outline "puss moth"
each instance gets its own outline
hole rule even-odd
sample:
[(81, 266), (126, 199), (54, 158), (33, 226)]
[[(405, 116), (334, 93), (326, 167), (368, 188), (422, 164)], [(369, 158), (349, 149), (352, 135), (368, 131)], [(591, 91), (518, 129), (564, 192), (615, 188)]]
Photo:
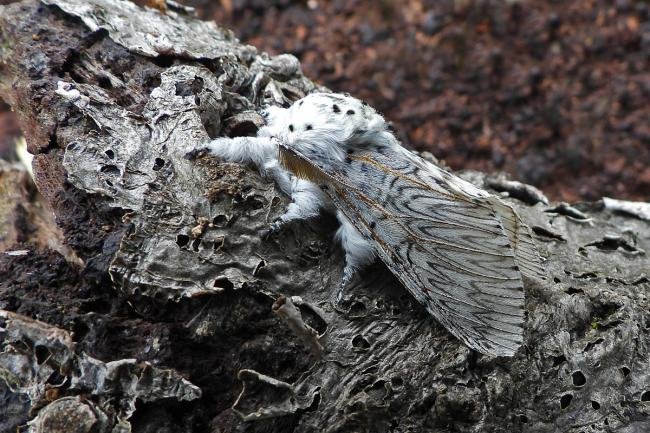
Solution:
[(293, 199), (286, 211), (271, 227), (275, 230), (292, 221), (316, 217), (323, 209), (335, 211), (340, 224), (336, 234), (345, 253), (342, 285), (348, 283), (356, 271), (379, 258), (429, 313), (469, 347), (482, 353), (500, 356), (512, 356), (523, 342), (524, 296), (522, 274), (539, 278), (543, 274), (540, 258), (528, 228), (512, 208), (497, 197), (423, 159), (401, 146), (382, 116), (366, 104), (350, 96), (333, 93), (313, 93), (295, 102), (288, 108), (271, 107), (265, 113), (267, 124), (259, 130), (256, 137), (219, 138), (206, 145), (209, 152), (225, 161), (256, 164), (261, 173), (274, 179), (278, 187)]

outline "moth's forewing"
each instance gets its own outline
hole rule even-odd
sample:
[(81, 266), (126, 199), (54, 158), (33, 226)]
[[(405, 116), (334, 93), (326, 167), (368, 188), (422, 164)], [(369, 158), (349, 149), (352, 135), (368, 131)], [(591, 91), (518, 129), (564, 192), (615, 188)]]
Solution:
[(416, 299), (446, 328), (470, 347), (480, 352), (511, 357), (523, 342), (524, 294), (520, 271), (515, 261), (515, 252), (496, 210), (487, 198), (480, 195), (464, 194), (455, 183), (458, 178), (441, 170), (402, 148), (367, 149), (356, 152), (346, 161), (323, 167), (286, 147), (280, 146), (280, 157), (286, 167), (298, 175), (317, 183), (329, 185), (326, 191), (337, 208), (342, 211), (362, 235), (372, 240), (379, 256)]

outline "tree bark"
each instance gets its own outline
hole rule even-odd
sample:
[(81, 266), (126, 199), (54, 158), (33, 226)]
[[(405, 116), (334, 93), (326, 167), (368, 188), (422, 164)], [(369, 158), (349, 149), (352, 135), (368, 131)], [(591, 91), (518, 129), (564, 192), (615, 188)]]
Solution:
[[(649, 315), (650, 224), (642, 211), (623, 214), (606, 208), (604, 203), (546, 204), (541, 193), (526, 186), (472, 171), (462, 174), (467, 180), (506, 197), (532, 228), (547, 270), (547, 281), (526, 280), (526, 343), (514, 358), (494, 358), (472, 352), (437, 324), (380, 263), (363, 272), (349, 291), (345, 310), (332, 307), (341, 276), (342, 254), (332, 241), (336, 220), (331, 216), (294, 226), (267, 242), (257, 236), (287, 206), (287, 199), (251, 168), (204, 157), (189, 162), (184, 153), (218, 135), (253, 135), (263, 121), (256, 111), (267, 104), (287, 105), (319, 87), (301, 74), (299, 62), (290, 55), (271, 57), (239, 43), (230, 32), (196, 19), (170, 1), (161, 13), (118, 0), (29, 0), (0, 7), (0, 96), (16, 110), (33, 159), (35, 181), (45, 206), (53, 211), (59, 228), (46, 235), (62, 241), (46, 247), (37, 235), (14, 236), (0, 259), (0, 346), (1, 431), (12, 431), (28, 422), (29, 431), (346, 432), (507, 432), (606, 431), (639, 432), (650, 430)], [(11, 213), (4, 227), (15, 227), (36, 213)], [(29, 204), (36, 199), (23, 188), (9, 198)]]

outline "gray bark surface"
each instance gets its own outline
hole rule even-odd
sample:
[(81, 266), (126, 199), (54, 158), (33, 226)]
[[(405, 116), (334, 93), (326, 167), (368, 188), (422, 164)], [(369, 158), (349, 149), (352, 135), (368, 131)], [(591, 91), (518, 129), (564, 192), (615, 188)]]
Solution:
[[(46, 207), (53, 209), (65, 248), (34, 247), (38, 234), (17, 236), (0, 258), (0, 431), (14, 431), (19, 426), (34, 432), (457, 432), (650, 432), (650, 224), (645, 206), (609, 201), (573, 205), (548, 203), (541, 192), (523, 184), (474, 172), (462, 173), (467, 180), (506, 197), (532, 229), (547, 269), (547, 281), (526, 280), (526, 342), (514, 358), (492, 358), (471, 351), (436, 323), (379, 262), (356, 278), (343, 309), (335, 309), (332, 302), (341, 278), (343, 256), (332, 239), (336, 224), (332, 215), (293, 226), (266, 242), (258, 236), (289, 202), (252, 168), (205, 157), (190, 162), (183, 155), (211, 137), (253, 134), (263, 121), (256, 111), (267, 104), (287, 105), (319, 87), (302, 75), (298, 61), (290, 55), (271, 57), (239, 43), (228, 31), (190, 17), (183, 9), (170, 7), (165, 15), (118, 0), (28, 0), (0, 7), (0, 96), (16, 110), (34, 160), (35, 181)], [(0, 208), (3, 227), (19, 226), (15, 208)], [(22, 189), (10, 196), (29, 205), (35, 198)]]

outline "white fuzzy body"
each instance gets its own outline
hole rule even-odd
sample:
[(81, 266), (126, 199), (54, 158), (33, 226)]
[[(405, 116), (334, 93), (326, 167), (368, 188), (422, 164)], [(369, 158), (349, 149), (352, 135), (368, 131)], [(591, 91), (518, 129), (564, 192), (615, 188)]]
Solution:
[[(278, 142), (284, 143), (312, 160), (317, 160), (327, 165), (328, 161), (345, 161), (348, 149), (354, 149), (355, 144), (371, 140), (377, 145), (400, 146), (387, 129), (384, 119), (371, 108), (355, 98), (338, 94), (315, 93), (307, 96), (286, 109), (274, 106), (267, 109), (265, 113), (267, 124), (259, 130), (256, 137), (217, 138), (208, 144), (207, 149), (215, 156), (230, 162), (251, 163), (257, 167), (261, 174), (273, 179), (281, 191), (290, 196), (292, 200), (286, 211), (279, 219), (278, 226), (297, 220), (309, 219), (318, 216), (323, 210), (335, 211), (331, 202), (318, 185), (308, 180), (299, 178), (283, 168), (278, 159)], [(356, 271), (373, 262), (376, 257), (373, 245), (359, 233), (341, 211), (335, 213), (341, 225), (334, 236), (341, 245), (345, 253), (346, 266), (343, 273), (343, 284), (347, 283)], [(334, 111), (333, 106), (338, 107), (338, 112)]]

